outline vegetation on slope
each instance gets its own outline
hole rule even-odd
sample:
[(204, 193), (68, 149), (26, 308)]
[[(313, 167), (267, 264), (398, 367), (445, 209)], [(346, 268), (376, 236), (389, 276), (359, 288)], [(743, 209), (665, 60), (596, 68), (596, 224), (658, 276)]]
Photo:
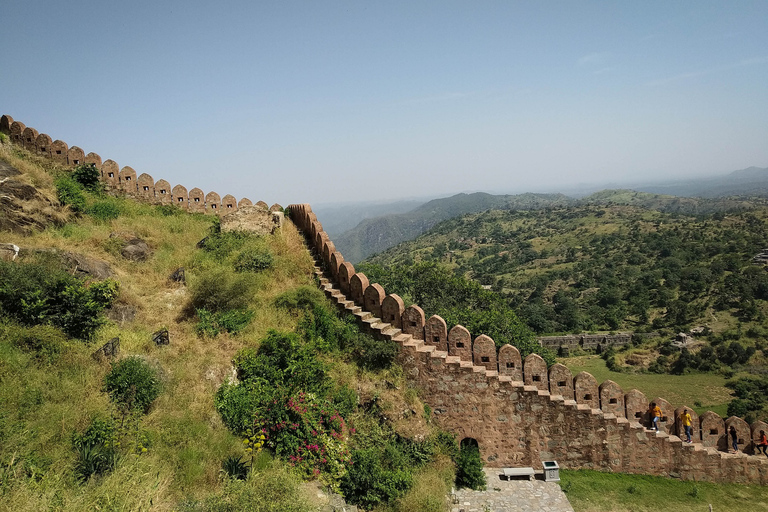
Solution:
[[(34, 169), (36, 185), (50, 198), (66, 190), (65, 202), (76, 198), (75, 206), (44, 230), (2, 231), (2, 238), (25, 249), (18, 261), (2, 265), (3, 278), (3, 320), (0, 324), (0, 500), (12, 510), (262, 510), (301, 511), (317, 507), (317, 493), (302, 490), (307, 478), (344, 491), (350, 501), (391, 509), (439, 510), (456, 472), (457, 442), (431, 425), (430, 414), (392, 360), (394, 348), (371, 340), (342, 318), (317, 290), (311, 276), (313, 263), (297, 231), (289, 221), (279, 234), (263, 237), (218, 234), (215, 218), (103, 195), (64, 170), (45, 171), (25, 151), (0, 144), (0, 157), (17, 167)], [(36, 251), (81, 254), (108, 264), (114, 275), (108, 280), (73, 278), (58, 258), (46, 258), (47, 273), (40, 273)], [(144, 261), (131, 261), (121, 255), (122, 239), (129, 235), (145, 240), (152, 252)], [(111, 363), (91, 357), (96, 349), (118, 336), (121, 356)], [(111, 304), (113, 310), (135, 309), (135, 319), (106, 320), (103, 307)], [(311, 460), (297, 453), (309, 444), (336, 454)], [(72, 305), (87, 305), (77, 329), (59, 320), (79, 310)], [(167, 328), (170, 345), (156, 345), (152, 333)], [(318, 415), (289, 410), (303, 398)], [(182, 266), (189, 286), (168, 278)]]

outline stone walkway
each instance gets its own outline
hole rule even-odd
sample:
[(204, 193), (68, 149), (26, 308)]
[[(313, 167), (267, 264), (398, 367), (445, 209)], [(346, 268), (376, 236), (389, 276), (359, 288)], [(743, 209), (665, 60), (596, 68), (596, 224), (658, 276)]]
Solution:
[(487, 491), (474, 491), (467, 489), (456, 490), (450, 512), (573, 512), (573, 509), (557, 482), (546, 482), (538, 479), (542, 476), (537, 474), (537, 480), (532, 481), (524, 480), (503, 481), (499, 477), (500, 470), (496, 468), (484, 468), (487, 482)]

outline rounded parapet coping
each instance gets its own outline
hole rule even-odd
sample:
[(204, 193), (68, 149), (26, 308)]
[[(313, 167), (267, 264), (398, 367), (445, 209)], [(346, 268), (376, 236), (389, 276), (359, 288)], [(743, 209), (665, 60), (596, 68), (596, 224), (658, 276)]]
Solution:
[(626, 392), (624, 399), (625, 405), (625, 415), (628, 420), (635, 421), (644, 426), (650, 426), (650, 419), (648, 413), (648, 408), (649, 402), (645, 394), (636, 389), (632, 389)]
[(72, 146), (68, 149), (67, 156), (67, 161), (68, 165), (75, 166), (85, 163), (85, 154), (83, 150), (77, 146)]
[(206, 208), (205, 205), (205, 194), (203, 190), (198, 187), (196, 187), (189, 190), (188, 194), (189, 206), (189, 211), (196, 213), (204, 213)]
[(119, 182), (119, 168), (118, 163), (111, 159), (108, 159), (102, 163), (101, 167), (101, 171), (102, 181), (107, 184), (108, 187), (114, 190), (118, 188)]
[(398, 294), (390, 294), (385, 296), (381, 305), (381, 320), (389, 324), (398, 329), (402, 327), (402, 315), (405, 309), (403, 300)]
[(725, 420), (716, 413), (712, 411), (707, 411), (700, 416), (701, 441), (704, 446), (725, 450), (727, 449)]
[(230, 194), (225, 194), (221, 200), (221, 204), (222, 212), (230, 213), (234, 212), (238, 210), (238, 204), (236, 198)]
[(322, 253), (322, 260), (324, 265), (329, 269), (331, 265), (331, 255), (336, 251), (334, 243), (329, 239), (323, 241), (323, 245), (321, 255)]
[(349, 295), (350, 289), (350, 280), (353, 275), (354, 277), (355, 271), (354, 267), (349, 261), (343, 261), (339, 267), (338, 274), (339, 289), (341, 290), (344, 295)]
[(85, 157), (85, 164), (94, 164), (97, 170), (101, 171), (102, 164), (102, 160), (101, 156), (93, 152), (89, 152)]
[(12, 121), (10, 128), (10, 136), (12, 143), (24, 147), (23, 138), (23, 133), (26, 128), (25, 124), (19, 121)]
[(737, 434), (737, 441), (738, 451), (745, 451), (746, 448), (751, 448), (752, 434), (749, 424), (743, 419), (736, 416), (731, 416), (725, 420), (725, 426), (727, 433), (728, 447), (730, 448), (732, 444), (731, 433), (730, 431), (733, 426)]
[(128, 166), (124, 166), (120, 171), (119, 176), (119, 181), (121, 189), (127, 194), (132, 195), (136, 195), (137, 191), (137, 174), (134, 169)]
[(369, 285), (369, 280), (363, 273), (357, 272), (350, 279), (350, 294), (351, 298), (356, 305), (362, 307), (364, 306), (364, 294), (365, 290)]
[(332, 274), (335, 281), (338, 282), (339, 267), (344, 261), (343, 257), (339, 251), (336, 250), (331, 253), (330, 258), (330, 269)]
[(382, 286), (376, 282), (368, 286), (364, 291), (364, 309), (368, 311), (378, 318), (381, 318), (381, 305), (386, 294)]
[(472, 346), (472, 350), (473, 364), (476, 366), (482, 366), (491, 371), (498, 371), (497, 355), (495, 341), (487, 335), (481, 335), (474, 339)]
[(424, 340), (425, 314), (422, 308), (414, 304), (405, 309), (402, 315), (401, 322), (401, 328), (404, 333), (412, 336), (416, 340)]
[(62, 165), (68, 165), (68, 157), (69, 147), (67, 143), (58, 139), (53, 141), (50, 145), (50, 157), (56, 162)]
[(238, 203), (238, 208), (242, 208), (246, 206), (250, 206), (254, 204), (252, 202), (250, 199), (243, 197), (245, 198), (241, 198)]
[(549, 391), (547, 365), (545, 360), (537, 354), (531, 353), (526, 356), (523, 362), (523, 367), (524, 383), (530, 386), (534, 386), (542, 391)]
[(52, 138), (48, 134), (42, 133), (37, 136), (35, 143), (36, 149), (35, 153), (39, 155), (44, 157), (51, 158), (51, 146), (53, 142)]
[(558, 395), (562, 396), (566, 399), (570, 400), (574, 400), (573, 376), (571, 371), (564, 365), (557, 362), (548, 369), (549, 390), (551, 395)]
[(498, 351), (498, 362), (499, 374), (511, 377), (513, 381), (523, 382), (523, 368), (521, 355), (518, 348), (510, 344), (505, 344)]
[(219, 194), (213, 191), (210, 191), (205, 195), (206, 213), (220, 214), (221, 210), (221, 198)]
[(624, 403), (624, 394), (620, 386), (615, 382), (611, 380), (606, 380), (599, 386), (600, 400), (600, 408), (605, 413), (611, 413), (619, 417), (624, 417), (625, 412)]
[(447, 324), (441, 316), (437, 315), (433, 315), (425, 322), (424, 335), (424, 341), (429, 345), (435, 346), (439, 350), (446, 352), (448, 352), (448, 331)]
[(14, 120), (10, 115), (5, 114), (0, 117), (0, 133), (3, 133), (10, 136), (10, 127)]
[(162, 204), (173, 204), (173, 197), (171, 191), (171, 187), (169, 182), (163, 179), (159, 179), (161, 180), (156, 181), (154, 187), (155, 191), (155, 195), (156, 201)]
[(464, 326), (457, 324), (448, 331), (447, 342), (448, 340), (448, 353), (453, 356), (457, 356), (464, 360), (472, 361), (472, 340), (471, 333)]
[(182, 185), (178, 184), (173, 187), (172, 192), (172, 200), (173, 204), (185, 210), (189, 209), (188, 208), (188, 190)]
[(582, 371), (574, 377), (574, 393), (577, 404), (587, 405), (593, 409), (600, 409), (600, 392), (599, 385), (596, 379), (590, 372)]
[(39, 132), (35, 129), (28, 126), (23, 129), (22, 135), (22, 143), (23, 147), (31, 152), (36, 152), (36, 142)]

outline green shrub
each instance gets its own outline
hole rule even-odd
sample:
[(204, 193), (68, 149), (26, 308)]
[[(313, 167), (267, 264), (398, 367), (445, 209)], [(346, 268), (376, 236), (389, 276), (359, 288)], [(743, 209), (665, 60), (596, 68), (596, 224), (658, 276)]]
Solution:
[(396, 342), (389, 340), (378, 340), (366, 334), (360, 334), (354, 338), (352, 346), (352, 354), (355, 361), (360, 367), (371, 370), (381, 370), (389, 368), (393, 363), (399, 352), (399, 347)]
[(462, 445), (456, 460), (457, 469), (456, 480), (456, 486), (459, 488), (468, 488), (476, 490), (485, 490), (486, 484), (485, 474), (482, 470), (483, 466), (479, 450), (476, 444), (467, 443)]
[(212, 338), (217, 336), (223, 332), (234, 334), (242, 330), (249, 324), (253, 317), (253, 311), (247, 310), (234, 310), (212, 313), (205, 309), (197, 309), (198, 322), (195, 328), (198, 335)]
[(233, 433), (240, 434), (253, 427), (257, 407), (259, 403), (258, 391), (252, 386), (245, 384), (230, 384), (224, 383), (217, 391), (214, 400), (215, 406), (221, 417), (223, 422)]
[(227, 456), (222, 463), (222, 470), (231, 478), (239, 480), (245, 480), (248, 474), (248, 466), (244, 460), (243, 462), (242, 456)]
[(253, 250), (245, 250), (240, 253), (235, 260), (234, 265), (235, 270), (239, 272), (258, 272), (272, 268), (274, 261), (274, 257), (269, 250)]
[(115, 447), (116, 435), (114, 423), (110, 420), (98, 419), (93, 420), (84, 433), (74, 433), (72, 440), (74, 449), (77, 455), (75, 466), (75, 473), (80, 481), (85, 481), (95, 475), (102, 475), (110, 471), (114, 468), (117, 458)]
[(245, 310), (254, 292), (254, 280), (249, 274), (239, 274), (229, 270), (220, 268), (211, 270), (196, 278), (190, 283), (190, 295), (189, 304), (195, 310), (203, 309), (214, 313), (235, 310)]
[(120, 216), (121, 212), (119, 205), (114, 199), (106, 199), (104, 200), (96, 201), (86, 209), (86, 213), (98, 221), (105, 222), (118, 218)]
[(306, 286), (301, 286), (282, 294), (277, 297), (274, 302), (278, 308), (284, 309), (295, 312), (313, 309), (317, 305), (324, 305), (326, 300), (323, 292), (316, 287)]
[(109, 280), (92, 283), (88, 287), (80, 280), (57, 266), (55, 259), (49, 257), (33, 263), (18, 263), (0, 262), (0, 314), (11, 318), (26, 326), (46, 324), (50, 324), (60, 328), (69, 336), (89, 340), (104, 321), (100, 315), (105, 307), (109, 306), (117, 295), (119, 283)]
[(161, 391), (161, 383), (157, 371), (141, 358), (136, 356), (132, 356), (113, 363), (110, 371), (104, 378), (104, 389), (109, 395), (112, 401), (125, 410), (137, 410), (146, 413)]
[(251, 383), (260, 383), (267, 386), (283, 386), (292, 390), (301, 390), (318, 393), (324, 393), (330, 386), (326, 365), (314, 355), (311, 346), (305, 345), (297, 334), (280, 332), (271, 329), (262, 340), (258, 350), (247, 348), (239, 352), (235, 357), (233, 361), (238, 373), (238, 377), (241, 381)]
[(352, 455), (352, 466), (354, 470), (348, 472), (342, 480), (340, 488), (347, 501), (368, 510), (381, 503), (387, 503), (403, 495), (411, 487), (413, 480), (411, 472), (406, 468), (395, 466), (385, 459), (383, 451), (376, 448), (366, 448), (368, 449), (355, 450)]
[(103, 189), (100, 180), (100, 173), (96, 167), (96, 165), (92, 163), (85, 163), (77, 166), (75, 168), (71, 174), (72, 179), (81, 185), (83, 188), (92, 192), (99, 192)]
[(86, 199), (82, 185), (69, 176), (64, 176), (59, 178), (55, 181), (55, 185), (57, 192), (57, 197), (61, 204), (69, 206), (74, 212), (81, 212), (85, 210), (86, 206)]
[(198, 246), (205, 251), (212, 254), (218, 258), (223, 259), (227, 257), (234, 252), (244, 247), (250, 241), (255, 239), (256, 235), (242, 231), (216, 232), (217, 225), (213, 225), (212, 233), (201, 241)]

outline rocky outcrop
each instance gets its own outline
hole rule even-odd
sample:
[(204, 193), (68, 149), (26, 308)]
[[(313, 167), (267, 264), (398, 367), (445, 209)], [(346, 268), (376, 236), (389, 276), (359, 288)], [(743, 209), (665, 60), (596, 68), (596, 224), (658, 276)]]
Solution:
[(264, 205), (258, 204), (247, 206), (243, 206), (236, 211), (221, 218), (221, 232), (238, 231), (244, 231), (260, 235), (272, 234), (282, 228), (284, 217), (282, 211), (272, 211)]

